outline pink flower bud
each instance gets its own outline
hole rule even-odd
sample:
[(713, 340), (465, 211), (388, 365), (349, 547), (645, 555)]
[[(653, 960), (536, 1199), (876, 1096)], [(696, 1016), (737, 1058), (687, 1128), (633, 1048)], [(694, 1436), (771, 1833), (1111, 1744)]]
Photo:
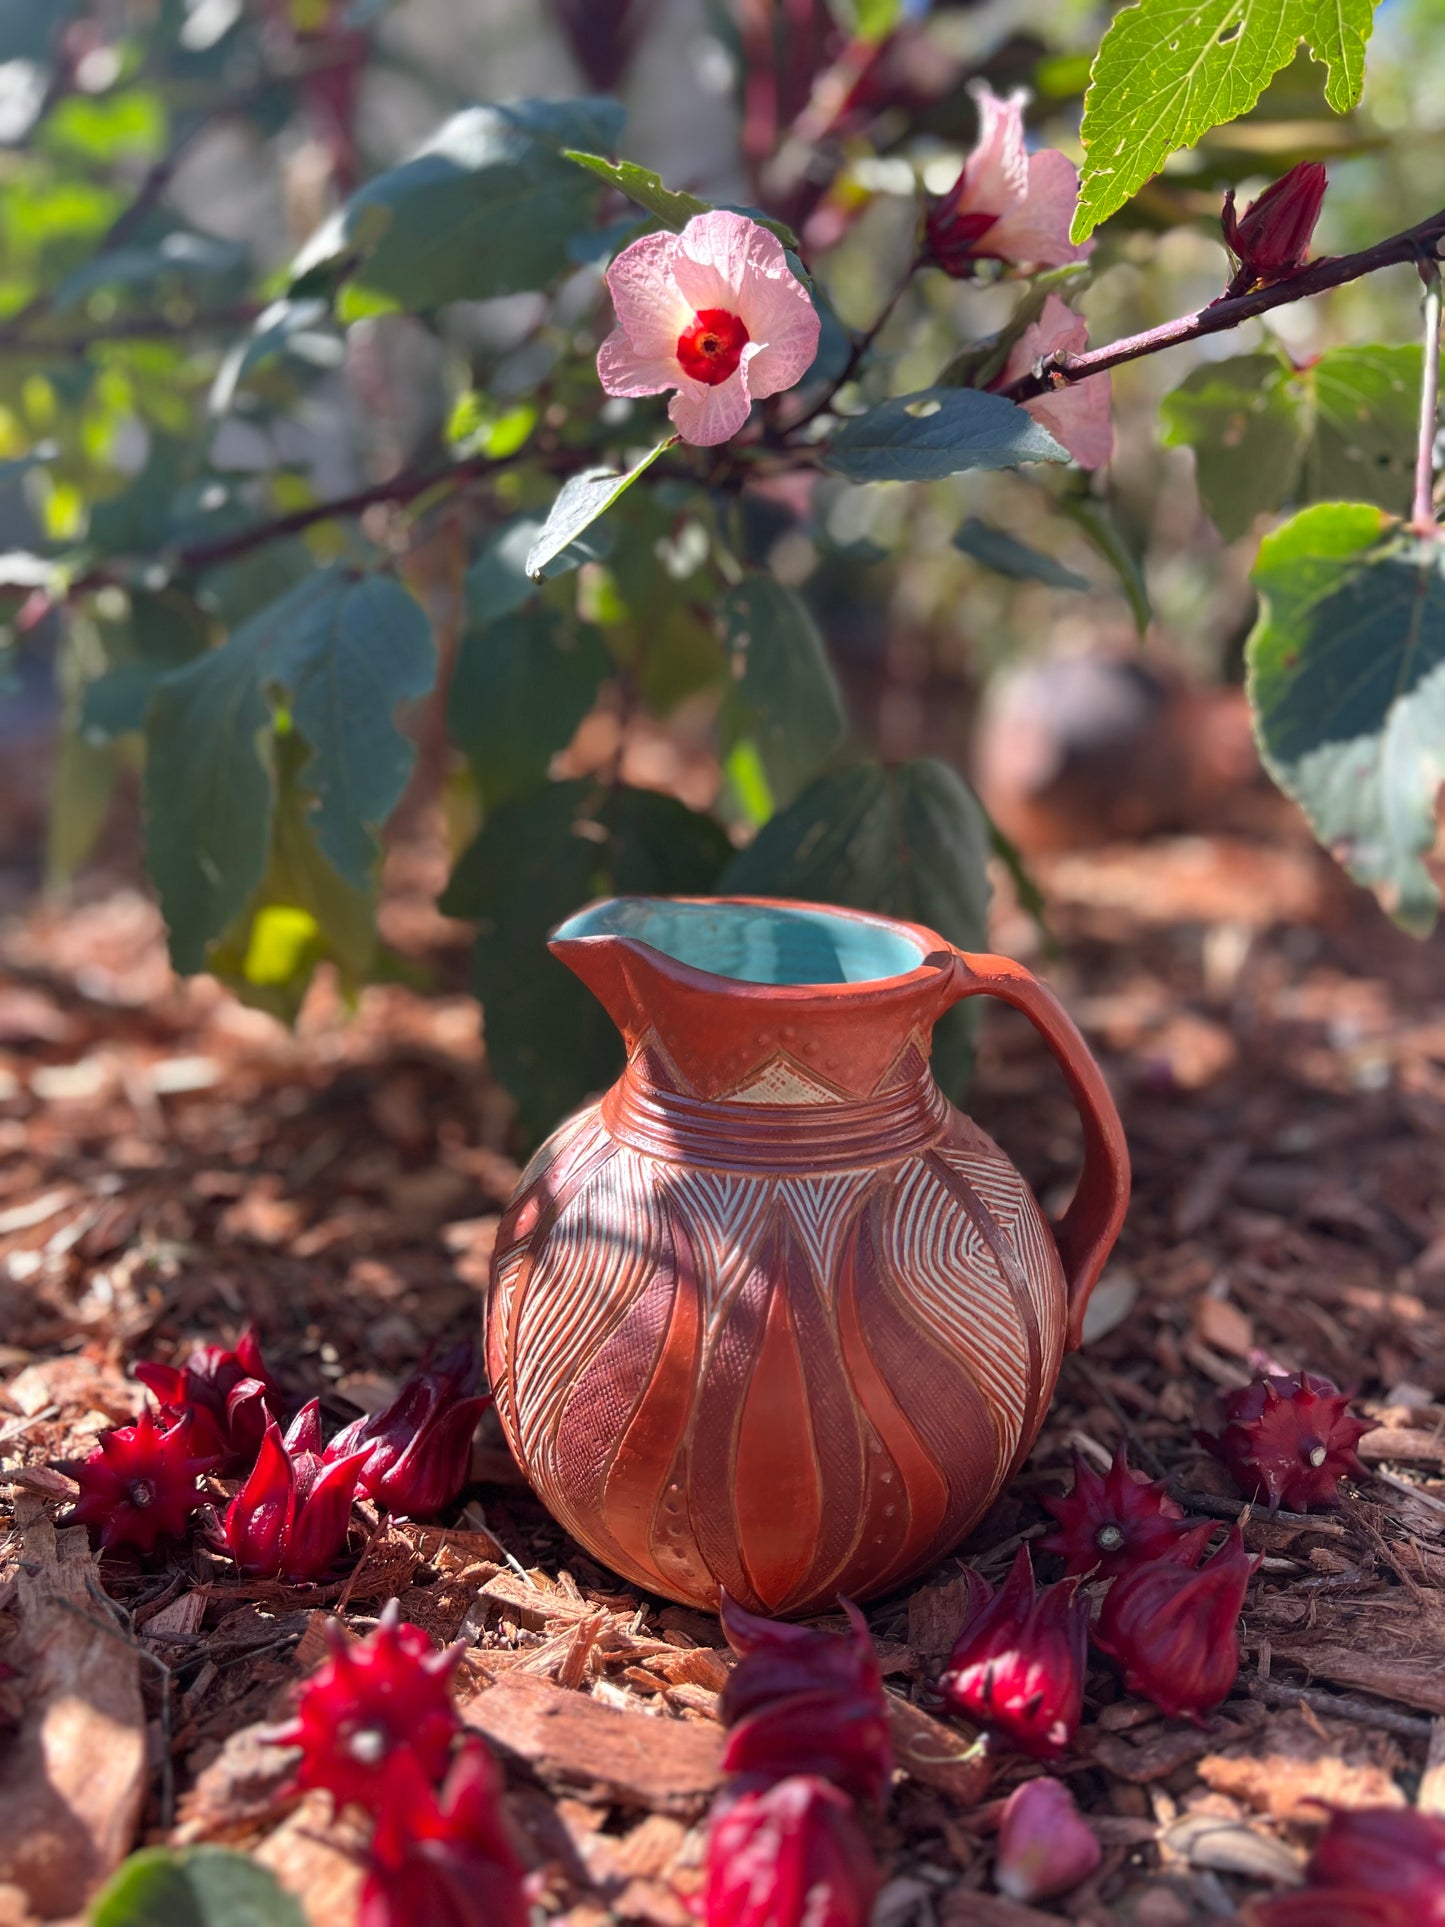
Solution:
[(1128, 1467), (1126, 1448), (1120, 1444), (1108, 1473), (1101, 1477), (1076, 1451), (1073, 1489), (1063, 1497), (1044, 1497), (1042, 1502), (1058, 1521), (1059, 1529), (1038, 1542), (1039, 1549), (1063, 1554), (1069, 1575), (1093, 1572), (1108, 1579), (1159, 1556), (1190, 1529), (1179, 1506), (1165, 1495), (1163, 1481), (1150, 1482)]
[(358, 1927), (530, 1927), (529, 1881), (507, 1826), (501, 1800), (502, 1782), (495, 1760), (479, 1738), (466, 1740), (438, 1793), (411, 1748), (397, 1748), (383, 1765), (366, 1883), (361, 1896)]
[(314, 1400), (297, 1416), (284, 1439), (274, 1421), (268, 1423), (254, 1469), (226, 1512), (223, 1531), (224, 1542), (242, 1572), (256, 1576), (280, 1576), (293, 1581), (315, 1580), (327, 1572), (345, 1545), (357, 1480), (364, 1453), (358, 1452), (330, 1462), (320, 1457), (319, 1404)]
[(332, 1461), (360, 1451), (363, 1461), (357, 1489), (387, 1511), (413, 1518), (431, 1518), (454, 1500), (467, 1481), (473, 1433), (491, 1398), (465, 1395), (473, 1391), (477, 1370), (476, 1348), (466, 1342), (445, 1355), (436, 1365), (412, 1375), (386, 1409), (349, 1424), (325, 1449), (325, 1457)]
[(80, 1495), (64, 1523), (98, 1528), (101, 1551), (128, 1544), (143, 1553), (152, 1553), (161, 1536), (183, 1537), (190, 1513), (202, 1502), (198, 1476), (216, 1463), (215, 1455), (195, 1453), (192, 1441), (193, 1419), (188, 1413), (163, 1432), (149, 1408), (131, 1425), (103, 1433), (86, 1461), (64, 1463), (80, 1485)]
[(1056, 1779), (1044, 1777), (1021, 1784), (1005, 1803), (1000, 1821), (995, 1882), (1002, 1894), (1023, 1902), (1047, 1899), (1066, 1893), (1094, 1872), (1101, 1862), (1102, 1850), (1097, 1836), (1080, 1815), (1070, 1790)]
[(401, 1622), (398, 1604), (394, 1599), (385, 1608), (375, 1632), (359, 1642), (349, 1641), (335, 1621), (327, 1628), (333, 1655), (301, 1687), (294, 1719), (271, 1735), (274, 1743), (302, 1747), (295, 1783), (298, 1789), (318, 1787), (330, 1790), (338, 1808), (351, 1801), (375, 1812), (385, 1784), (385, 1767), (397, 1749), (410, 1749), (429, 1782), (439, 1782), (447, 1770), (458, 1725), (451, 1697), (451, 1678), (461, 1647), (436, 1652), (421, 1629)]
[(275, 1386), (262, 1357), (254, 1328), (246, 1327), (233, 1352), (212, 1344), (195, 1348), (179, 1368), (150, 1361), (136, 1364), (135, 1374), (155, 1395), (166, 1418), (174, 1420), (189, 1412), (193, 1419), (193, 1447), (220, 1460), (231, 1457), (253, 1458), (259, 1448), (268, 1416), (267, 1401), (274, 1398)]
[(1036, 1591), (1029, 1548), (1020, 1546), (1005, 1584), (995, 1594), (977, 1574), (970, 1573), (970, 1608), (939, 1685), (951, 1711), (997, 1733), (1010, 1745), (1037, 1758), (1056, 1758), (1071, 1746), (1081, 1718), (1087, 1650), (1088, 1606), (1068, 1581)]
[(1002, 99), (980, 81), (973, 89), (979, 116), (979, 138), (951, 189), (929, 199), (925, 209), (926, 258), (954, 279), (973, 275), (981, 259), (996, 259), (1010, 264), (1052, 268), (1087, 257), (1093, 243), (1073, 244), (1068, 235), (1078, 199), (1078, 175), (1072, 163), (1058, 150), (1042, 149), (1031, 155), (1026, 151), (1023, 109), (1027, 96), (1017, 91)]
[(703, 1906), (705, 1927), (865, 1927), (879, 1883), (878, 1870), (849, 1798), (826, 1780), (796, 1775), (760, 1792), (745, 1792), (713, 1818), (708, 1838)]
[(845, 1636), (770, 1620), (747, 1612), (724, 1594), (721, 1616), (731, 1644), (743, 1656), (722, 1693), (719, 1712), (731, 1731), (723, 1760), (723, 1772), (757, 1787), (799, 1775), (824, 1777), (861, 1801), (881, 1801), (891, 1778), (892, 1758), (887, 1709), (880, 1672), (866, 1623), (852, 1602), (843, 1602), (851, 1627)]
[(1304, 264), (1327, 184), (1326, 166), (1316, 161), (1297, 164), (1253, 201), (1240, 217), (1235, 214), (1233, 189), (1227, 191), (1222, 216), (1224, 239), (1241, 266), (1231, 290), (1237, 293), (1250, 286), (1280, 280), (1298, 271)]
[(1096, 1645), (1120, 1665), (1127, 1691), (1148, 1697), (1165, 1713), (1203, 1724), (1203, 1714), (1223, 1700), (1236, 1678), (1239, 1662), (1237, 1624), (1248, 1581), (1260, 1560), (1245, 1553), (1239, 1527), (1234, 1525), (1222, 1546), (1199, 1568), (1185, 1562), (1186, 1555), (1196, 1556), (1208, 1528), (1200, 1527), (1169, 1554), (1116, 1578), (1107, 1595), (1094, 1636)]
[(1343, 1476), (1365, 1475), (1354, 1448), (1362, 1436), (1376, 1427), (1373, 1421), (1357, 1419), (1348, 1413), (1350, 1394), (1340, 1393), (1330, 1380), (1306, 1373), (1267, 1375), (1219, 1399), (1223, 1428), (1219, 1435), (1196, 1434), (1197, 1439), (1225, 1465), (1243, 1494), (1295, 1512), (1334, 1508), (1340, 1504), (1339, 1483)]

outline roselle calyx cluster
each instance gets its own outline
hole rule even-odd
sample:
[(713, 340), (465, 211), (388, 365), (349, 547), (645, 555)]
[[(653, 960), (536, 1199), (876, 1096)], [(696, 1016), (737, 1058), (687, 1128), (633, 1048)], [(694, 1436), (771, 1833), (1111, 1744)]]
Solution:
[(1329, 1379), (1308, 1373), (1260, 1375), (1248, 1387), (1220, 1396), (1221, 1431), (1216, 1435), (1197, 1433), (1198, 1441), (1223, 1463), (1245, 1497), (1267, 1501), (1271, 1509), (1305, 1512), (1339, 1507), (1339, 1481), (1346, 1476), (1363, 1477), (1366, 1471), (1354, 1450), (1362, 1436), (1376, 1427), (1373, 1421), (1358, 1419), (1349, 1412), (1350, 1394), (1341, 1392)]
[(741, 1657), (720, 1699), (719, 1713), (730, 1730), (723, 1761), (726, 1784), (715, 1805), (708, 1838), (703, 1902), (706, 1927), (865, 1927), (879, 1883), (878, 1869), (860, 1822), (858, 1805), (882, 1801), (893, 1768), (886, 1699), (866, 1621), (850, 1602), (842, 1601), (850, 1627), (843, 1637), (750, 1614), (724, 1593), (720, 1614), (730, 1642)]
[(102, 1552), (127, 1545), (149, 1555), (162, 1537), (183, 1537), (190, 1514), (202, 1503), (199, 1476), (216, 1464), (216, 1455), (196, 1452), (193, 1443), (193, 1419), (189, 1412), (164, 1430), (147, 1407), (133, 1424), (103, 1433), (86, 1461), (62, 1463), (80, 1485), (80, 1495), (64, 1522), (94, 1529)]
[(274, 1420), (268, 1423), (253, 1470), (225, 1513), (223, 1540), (241, 1572), (254, 1577), (280, 1577), (294, 1582), (317, 1581), (329, 1571), (345, 1546), (363, 1452), (329, 1460), (322, 1456), (318, 1401), (313, 1400), (299, 1413), (283, 1437)]
[(164, 1417), (171, 1421), (190, 1415), (194, 1449), (221, 1462), (233, 1458), (253, 1459), (261, 1444), (277, 1391), (262, 1357), (254, 1328), (245, 1328), (233, 1351), (217, 1345), (201, 1345), (192, 1351), (179, 1368), (148, 1360), (135, 1365), (135, 1376), (154, 1393)]
[(1224, 240), (1240, 266), (1227, 292), (1240, 294), (1250, 287), (1272, 283), (1296, 273), (1305, 265), (1309, 244), (1320, 213), (1328, 179), (1325, 166), (1317, 161), (1297, 164), (1260, 194), (1239, 216), (1235, 211), (1235, 195), (1232, 189), (1226, 193), (1221, 219)]
[(492, 1399), (475, 1394), (478, 1366), (476, 1347), (465, 1341), (431, 1366), (410, 1376), (389, 1406), (344, 1428), (324, 1450), (328, 1463), (360, 1455), (357, 1491), (393, 1514), (413, 1518), (432, 1518), (456, 1497), (467, 1480), (472, 1434)]
[(1100, 1476), (1076, 1449), (1073, 1487), (1067, 1495), (1043, 1497), (1042, 1503), (1057, 1521), (1057, 1529), (1038, 1542), (1039, 1549), (1063, 1555), (1066, 1575), (1092, 1574), (1110, 1579), (1169, 1551), (1191, 1528), (1180, 1507), (1166, 1496), (1163, 1481), (1149, 1481), (1129, 1467), (1126, 1447), (1120, 1444), (1107, 1474)]
[(1255, 1905), (1249, 1913), (1253, 1927), (1445, 1927), (1445, 1819), (1408, 1808), (1363, 1808), (1334, 1811), (1308, 1863), (1306, 1887)]
[(1090, 1608), (1071, 1580), (1037, 1589), (1028, 1546), (1020, 1546), (1006, 1581), (996, 1592), (977, 1573), (967, 1573), (969, 1596), (964, 1622), (939, 1684), (949, 1710), (984, 1728), (991, 1736), (1037, 1759), (1054, 1760), (1073, 1743), (1082, 1713)]
[(1237, 1626), (1248, 1582), (1260, 1559), (1246, 1553), (1237, 1523), (1217, 1550), (1201, 1565), (1195, 1564), (1213, 1528), (1205, 1524), (1195, 1529), (1166, 1554), (1114, 1580), (1093, 1633), (1094, 1643), (1120, 1666), (1126, 1690), (1146, 1696), (1165, 1713), (1203, 1725), (1203, 1716), (1223, 1700), (1237, 1676), (1240, 1655)]

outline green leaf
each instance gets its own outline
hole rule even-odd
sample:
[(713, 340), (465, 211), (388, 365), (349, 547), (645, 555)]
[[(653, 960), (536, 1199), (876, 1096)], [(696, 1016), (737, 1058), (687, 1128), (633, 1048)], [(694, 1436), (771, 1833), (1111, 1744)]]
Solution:
[[(673, 231), (679, 231), (694, 217), (714, 210), (715, 205), (687, 192), (667, 189), (657, 173), (630, 161), (612, 162), (599, 155), (568, 149), (565, 157), (588, 170), (646, 210)], [(773, 233), (787, 249), (797, 253), (801, 247), (797, 236), (787, 224), (760, 210), (750, 207), (735, 207), (731, 211), (743, 213)], [(884, 4), (896, 4), (896, 0), (884, 0)]]
[(1035, 580), (1056, 588), (1068, 590), (1089, 590), (1093, 586), (1088, 579), (1008, 533), (992, 526), (975, 517), (969, 517), (954, 535), (953, 546), (997, 573), (1016, 580)]
[(1140, 562), (1105, 506), (1089, 495), (1061, 499), (1058, 506), (1077, 526), (1112, 569), (1129, 604), (1138, 636), (1146, 637), (1152, 617), (1148, 591)]
[[(588, 469), (569, 479), (558, 494), (540, 533), (525, 560), (525, 572), (534, 581), (540, 581), (588, 559), (588, 551), (579, 545), (579, 537), (668, 449), (680, 439), (674, 434), (655, 447), (628, 471), (622, 474), (603, 468)], [(575, 543), (579, 547), (569, 555)]]
[(594, 99), (563, 102), (527, 100), (476, 106), (453, 116), (413, 158), (369, 180), (309, 241), (292, 267), (292, 294), (324, 293), (350, 276), (371, 293), (389, 296), (410, 312), (427, 312), (446, 303), (546, 288), (571, 269), (567, 243), (591, 222), (600, 188), (564, 155), (568, 149), (612, 146), (621, 130), (622, 110), (613, 102)]
[(1369, 501), (1401, 514), (1409, 507), (1412, 485), (1423, 350), (1418, 345), (1346, 347), (1329, 350), (1308, 367), (1297, 370), (1282, 352), (1258, 353), (1200, 366), (1161, 402), (1165, 443), (1194, 448), (1201, 497), (1222, 535), (1231, 540), (1248, 532), (1257, 516), (1292, 503), (1319, 500)]
[(490, 1064), (518, 1102), (523, 1130), (535, 1141), (583, 1098), (608, 1086), (621, 1066), (624, 1055), (613, 1025), (588, 991), (545, 950), (548, 934), (555, 925), (591, 899), (610, 894), (703, 894), (712, 890), (730, 848), (718, 824), (660, 793), (573, 782), (548, 785), (500, 804), (459, 863), (442, 904), (448, 914), (479, 920), (474, 977), (483, 1008)]
[(394, 723), (396, 704), (425, 693), (435, 676), (435, 654), (425, 616), (412, 597), (389, 576), (359, 577), (336, 567), (313, 575), (234, 631), (224, 644), (158, 681), (148, 709), (145, 803), (148, 860), (170, 931), (173, 962), (182, 973), (206, 968), (206, 945), (234, 921), (262, 881), (270, 845), (274, 801), (271, 692), (280, 692), (311, 753), (303, 783), (315, 800), (310, 820), (320, 847), (345, 880), (366, 889), (376, 854), (374, 834), (401, 795), (415, 751)]
[(1328, 70), (1325, 98), (1340, 112), (1358, 100), (1374, 0), (1139, 0), (1116, 14), (1094, 60), (1081, 130), (1085, 153), (1079, 202), (1071, 232), (1074, 242), (1085, 240), (1098, 224), (1122, 207), (1174, 152), (1192, 145), (1202, 134), (1251, 110), (1271, 78), (1292, 60), (1302, 38)]
[(1306, 509), (1263, 541), (1253, 576), (1261, 597), (1261, 613), (1247, 644), (1248, 688), (1264, 760), (1280, 785), (1302, 805), (1317, 835), (1357, 881), (1372, 888), (1396, 920), (1418, 934), (1429, 933), (1438, 915), (1440, 894), (1425, 860), (1435, 843), (1437, 798), (1445, 778), (1445, 554), (1438, 539), (1414, 535), (1368, 504), (1330, 504)]
[(847, 727), (842, 698), (819, 635), (806, 606), (794, 592), (768, 575), (754, 575), (730, 590), (724, 600), (721, 614), (734, 677), (728, 700), (727, 736), (730, 745), (745, 737), (754, 741), (774, 803), (789, 804), (837, 747)]
[(148, 702), (160, 679), (203, 653), (209, 642), (209, 627), (204, 613), (191, 598), (172, 588), (153, 593), (131, 592), (123, 619), (98, 621), (112, 668), (84, 685), (80, 698), (79, 722), (83, 734), (93, 742), (143, 729)]
[[(870, 762), (816, 779), (790, 807), (766, 823), (753, 843), (734, 858), (716, 887), (721, 894), (776, 895), (876, 911), (924, 924), (963, 949), (981, 949), (986, 935), (990, 833), (984, 814), (962, 779), (941, 761), (922, 759), (886, 768)], [(963, 1004), (935, 1029), (934, 1070), (945, 1090), (957, 1093), (967, 1075), (971, 1057), (971, 1007)]]
[(251, 1857), (223, 1848), (204, 1846), (176, 1852), (163, 1848), (147, 1848), (127, 1859), (93, 1904), (89, 1927), (305, 1927), (306, 1916), (299, 1902), (280, 1885), (272, 1874)]
[(467, 571), (464, 587), (469, 621), (478, 627), (515, 612), (536, 595), (536, 585), (527, 571), (526, 562), (544, 526), (537, 517), (523, 514), (512, 518), (491, 535)]
[(930, 480), (975, 468), (994, 469), (1029, 461), (1068, 461), (1068, 454), (1028, 412), (1003, 397), (973, 389), (943, 387), (886, 401), (842, 425), (822, 452), (826, 467), (855, 481)]
[(552, 755), (563, 748), (595, 703), (599, 687), (613, 665), (596, 629), (564, 618), (557, 611), (539, 606), (465, 631), (447, 700), (450, 735), (472, 764), (481, 794), (489, 808), (504, 797), (535, 786), (544, 778)]

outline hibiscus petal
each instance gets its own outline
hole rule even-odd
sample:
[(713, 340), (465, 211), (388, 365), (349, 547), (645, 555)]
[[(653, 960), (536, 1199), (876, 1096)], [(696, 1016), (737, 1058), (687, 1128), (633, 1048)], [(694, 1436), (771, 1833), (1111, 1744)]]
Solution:
[(674, 352), (656, 357), (641, 354), (620, 326), (607, 337), (598, 352), (597, 367), (602, 386), (607, 393), (618, 396), (638, 397), (662, 392), (676, 385), (683, 378)]
[[(1048, 428), (1083, 468), (1103, 466), (1112, 456), (1114, 435), (1111, 412), (1111, 383), (1107, 373), (1033, 399), (1023, 404), (1038, 422)], [(1002, 387), (1029, 372), (1042, 357), (1055, 352), (1077, 352), (1087, 345), (1087, 323), (1056, 296), (1049, 294), (1037, 322), (1029, 326), (1015, 344), (996, 385)]]
[(978, 252), (994, 258), (1050, 268), (1086, 258), (1094, 246), (1092, 239), (1076, 246), (1069, 239), (1069, 230), (1077, 204), (1079, 187), (1077, 170), (1067, 156), (1055, 149), (1043, 149), (1029, 157), (1025, 198), (992, 226), (978, 244)]
[(691, 320), (692, 309), (679, 291), (672, 272), (681, 237), (668, 231), (642, 236), (616, 257), (605, 275), (621, 331), (641, 359), (656, 359), (674, 352), (678, 336)]
[(788, 273), (782, 245), (771, 232), (745, 216), (725, 210), (713, 210), (690, 219), (678, 240), (678, 250), (671, 269), (679, 292), (694, 312), (719, 306), (748, 320), (746, 300), (753, 283), (762, 276)]
[(757, 400), (794, 386), (816, 359), (821, 327), (820, 317), (803, 285), (784, 267), (781, 276), (760, 276), (748, 287), (743, 317), (757, 352), (749, 358), (747, 381), (751, 396)]
[(747, 421), (751, 406), (747, 375), (749, 351), (745, 349), (743, 359), (735, 373), (723, 383), (711, 386), (684, 376), (669, 406), (669, 415), (684, 440), (697, 446), (713, 446), (729, 440)]
[(1024, 141), (1023, 107), (1028, 97), (1024, 89), (1015, 90), (1002, 99), (983, 81), (970, 87), (979, 113), (979, 138), (966, 163), (963, 190), (957, 201), (959, 211), (987, 211), (999, 218), (1023, 201), (1029, 189), (1029, 170)]

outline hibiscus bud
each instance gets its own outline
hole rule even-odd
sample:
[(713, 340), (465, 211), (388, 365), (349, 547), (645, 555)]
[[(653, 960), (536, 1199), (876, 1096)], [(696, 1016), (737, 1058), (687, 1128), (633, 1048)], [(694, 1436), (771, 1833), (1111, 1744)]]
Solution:
[(1000, 1821), (994, 1881), (1003, 1894), (1026, 1903), (1062, 1895), (1093, 1873), (1101, 1862), (1102, 1850), (1097, 1836), (1080, 1815), (1070, 1790), (1057, 1780), (1045, 1776), (1020, 1785), (1005, 1803)]
[(848, 1600), (843, 1602), (851, 1627), (844, 1636), (770, 1620), (746, 1611), (724, 1593), (721, 1615), (731, 1645), (743, 1655), (722, 1693), (719, 1714), (732, 1729), (723, 1759), (723, 1772), (757, 1787), (804, 1774), (826, 1778), (860, 1801), (881, 1801), (891, 1778), (892, 1758), (887, 1707), (880, 1670), (864, 1618)]
[(1339, 1480), (1346, 1475), (1365, 1475), (1354, 1448), (1375, 1423), (1349, 1415), (1350, 1394), (1340, 1393), (1330, 1380), (1306, 1373), (1266, 1375), (1219, 1399), (1223, 1428), (1219, 1435), (1196, 1434), (1198, 1441), (1223, 1462), (1245, 1497), (1268, 1500), (1270, 1507), (1302, 1512), (1339, 1506)]
[(951, 1710), (999, 1735), (1018, 1750), (1044, 1760), (1059, 1756), (1072, 1744), (1082, 1713), (1089, 1610), (1070, 1581), (1036, 1590), (1029, 1548), (1020, 1546), (1005, 1584), (995, 1593), (977, 1574), (969, 1573), (969, 1609), (939, 1686)]
[(294, 1784), (301, 1790), (318, 1787), (329, 1790), (338, 1808), (352, 1802), (376, 1812), (388, 1762), (398, 1749), (410, 1749), (429, 1783), (439, 1782), (446, 1771), (458, 1725), (451, 1697), (451, 1676), (462, 1649), (458, 1646), (436, 1653), (424, 1631), (401, 1622), (398, 1602), (390, 1601), (372, 1635), (353, 1643), (334, 1620), (327, 1629), (332, 1655), (301, 1687), (293, 1720), (270, 1736), (275, 1744), (298, 1745), (303, 1749)]
[(878, 1869), (849, 1797), (824, 1779), (802, 1775), (782, 1780), (765, 1791), (744, 1793), (713, 1818), (708, 1836), (703, 1906), (705, 1927), (866, 1927), (879, 1882)]
[(357, 1489), (387, 1511), (413, 1518), (430, 1518), (455, 1499), (467, 1480), (472, 1438), (481, 1415), (491, 1402), (490, 1397), (465, 1395), (474, 1389), (477, 1370), (476, 1350), (469, 1342), (456, 1347), (433, 1366), (413, 1374), (387, 1408), (349, 1424), (324, 1450), (328, 1461), (359, 1452), (363, 1461)]
[(1203, 1724), (1203, 1714), (1222, 1701), (1236, 1678), (1239, 1662), (1237, 1623), (1249, 1578), (1260, 1561), (1245, 1552), (1239, 1526), (1234, 1525), (1222, 1546), (1198, 1569), (1183, 1561), (1186, 1550), (1196, 1554), (1208, 1528), (1202, 1527), (1168, 1555), (1124, 1574), (1110, 1587), (1094, 1637), (1096, 1645), (1119, 1664), (1127, 1691), (1148, 1697), (1165, 1713)]
[(275, 1386), (265, 1365), (253, 1327), (245, 1329), (232, 1352), (214, 1344), (196, 1347), (179, 1368), (148, 1360), (135, 1365), (135, 1376), (153, 1392), (165, 1417), (174, 1421), (189, 1412), (193, 1422), (192, 1447), (219, 1460), (229, 1457), (253, 1458), (259, 1448), (269, 1414), (266, 1403), (275, 1397)]
[(80, 1495), (64, 1523), (98, 1528), (101, 1551), (128, 1544), (143, 1553), (152, 1553), (161, 1536), (183, 1537), (190, 1513), (202, 1502), (198, 1476), (216, 1463), (214, 1455), (195, 1453), (192, 1442), (193, 1419), (187, 1414), (162, 1432), (149, 1408), (132, 1425), (102, 1433), (94, 1450), (84, 1462), (63, 1464), (80, 1485)]
[(1108, 1579), (1160, 1555), (1190, 1529), (1181, 1508), (1165, 1495), (1164, 1481), (1151, 1482), (1129, 1468), (1126, 1449), (1121, 1443), (1107, 1474), (1101, 1477), (1076, 1450), (1073, 1488), (1067, 1496), (1045, 1497), (1042, 1502), (1058, 1522), (1059, 1529), (1039, 1541), (1039, 1549), (1063, 1554), (1069, 1576), (1093, 1572)]
[(404, 1746), (393, 1751), (382, 1768), (367, 1878), (360, 1901), (357, 1927), (530, 1927), (530, 1884), (508, 1829), (503, 1809), (501, 1773), (485, 1744), (473, 1736), (463, 1744), (439, 1792), (433, 1788), (414, 1751)]
[(1225, 241), (1241, 265), (1235, 281), (1245, 287), (1282, 279), (1298, 271), (1304, 264), (1312, 234), (1318, 219), (1327, 183), (1326, 167), (1317, 161), (1297, 164), (1253, 201), (1239, 217), (1235, 214), (1233, 189), (1227, 191), (1221, 220)]
[(1030, 155), (1026, 148), (1023, 108), (1028, 96), (1020, 90), (1000, 98), (982, 81), (972, 87), (979, 118), (978, 139), (952, 186), (944, 194), (927, 198), (924, 219), (925, 259), (955, 279), (973, 275), (981, 259), (996, 259), (1007, 264), (1049, 268), (1086, 258), (1094, 243), (1072, 244), (1068, 235), (1078, 199), (1078, 175), (1072, 163), (1059, 151), (1045, 148)]
[(1311, 1880), (1325, 1887), (1359, 1889), (1394, 1899), (1411, 1910), (1408, 1917), (1414, 1922), (1445, 1922), (1445, 1819), (1408, 1808), (1366, 1808), (1334, 1811), (1307, 1867)]
[(284, 1439), (274, 1421), (268, 1423), (254, 1469), (226, 1512), (223, 1530), (225, 1544), (242, 1572), (254, 1576), (280, 1576), (295, 1582), (318, 1579), (327, 1572), (345, 1545), (358, 1474), (364, 1454), (359, 1452), (328, 1463), (314, 1448), (320, 1444), (318, 1402), (313, 1400), (296, 1418)]

